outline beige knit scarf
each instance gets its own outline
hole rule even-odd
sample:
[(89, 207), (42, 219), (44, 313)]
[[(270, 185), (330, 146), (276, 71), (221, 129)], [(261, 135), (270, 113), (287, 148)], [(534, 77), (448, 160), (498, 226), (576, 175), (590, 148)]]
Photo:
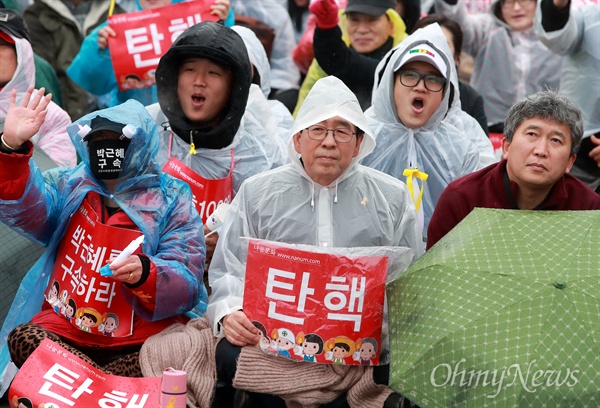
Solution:
[(190, 320), (187, 325), (175, 324), (146, 340), (140, 352), (140, 365), (144, 376), (161, 376), (164, 370), (170, 367), (187, 372), (187, 401), (188, 407), (197, 408), (209, 408), (213, 397), (217, 379), (215, 359), (215, 350), (217, 342), (208, 319), (204, 318)]
[(317, 407), (332, 401), (341, 394), (347, 391), (348, 404), (353, 408), (383, 407), (385, 400), (394, 391), (387, 386), (374, 383), (372, 367), (306, 363), (292, 360), (286, 358), (269, 356), (256, 347), (244, 347), (238, 360), (236, 375), (233, 382), (235, 388), (256, 392), (278, 395), (286, 401), (287, 407), (292, 408), (308, 408)]

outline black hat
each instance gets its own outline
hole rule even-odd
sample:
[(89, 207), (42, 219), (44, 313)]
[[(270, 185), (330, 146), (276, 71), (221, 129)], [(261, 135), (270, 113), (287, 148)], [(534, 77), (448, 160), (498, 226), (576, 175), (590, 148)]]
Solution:
[(368, 16), (378, 17), (386, 13), (386, 10), (390, 8), (395, 9), (396, 4), (396, 0), (348, 0), (347, 5), (345, 9), (345, 13), (355, 12), (370, 15)]
[(25, 39), (30, 42), (29, 32), (25, 22), (23, 18), (18, 13), (11, 9), (3, 8), (0, 11), (0, 30), (7, 32), (17, 38)]
[(91, 136), (100, 131), (106, 130), (114, 132), (120, 135), (123, 134), (123, 130), (125, 127), (125, 125), (120, 123), (114, 122), (106, 118), (99, 116), (97, 116), (92, 119), (90, 123), (91, 131), (86, 135), (83, 138), (84, 141), (89, 139)]

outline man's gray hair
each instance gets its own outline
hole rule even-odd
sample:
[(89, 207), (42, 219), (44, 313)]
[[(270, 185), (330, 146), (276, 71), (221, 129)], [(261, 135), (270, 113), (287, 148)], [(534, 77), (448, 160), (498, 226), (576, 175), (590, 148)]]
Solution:
[(567, 126), (570, 130), (571, 142), (571, 154), (575, 154), (579, 149), (583, 135), (584, 129), (584, 123), (581, 110), (575, 105), (565, 96), (558, 92), (547, 90), (530, 95), (526, 98), (514, 104), (507, 113), (504, 125), (504, 136), (510, 143), (517, 128), (526, 120), (534, 118), (548, 119)]

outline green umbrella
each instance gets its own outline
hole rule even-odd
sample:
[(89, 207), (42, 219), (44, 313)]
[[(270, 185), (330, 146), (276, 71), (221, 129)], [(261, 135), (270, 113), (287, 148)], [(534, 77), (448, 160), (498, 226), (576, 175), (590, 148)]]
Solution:
[(390, 386), (423, 407), (600, 407), (600, 211), (525, 211), (476, 209), (388, 287), (391, 359)]

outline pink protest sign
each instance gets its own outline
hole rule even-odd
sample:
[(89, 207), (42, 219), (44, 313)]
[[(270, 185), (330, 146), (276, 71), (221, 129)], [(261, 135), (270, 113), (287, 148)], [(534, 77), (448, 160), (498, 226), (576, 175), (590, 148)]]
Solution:
[(109, 37), (109, 49), (120, 91), (131, 89), (149, 87), (155, 84), (155, 71), (161, 56), (165, 53), (178, 36), (189, 27), (203, 21), (218, 21), (218, 16), (211, 14), (210, 6), (214, 4), (214, 0), (194, 0), (137, 12), (114, 15), (108, 18), (108, 24), (116, 33), (116, 37)]
[(267, 241), (251, 240), (249, 244), (244, 291), (243, 309), (246, 314), (263, 333), (259, 346), (268, 353), (302, 361), (334, 364), (377, 365), (379, 361), (386, 275), (388, 262), (387, 257), (365, 256), (345, 256), (297, 249)]

